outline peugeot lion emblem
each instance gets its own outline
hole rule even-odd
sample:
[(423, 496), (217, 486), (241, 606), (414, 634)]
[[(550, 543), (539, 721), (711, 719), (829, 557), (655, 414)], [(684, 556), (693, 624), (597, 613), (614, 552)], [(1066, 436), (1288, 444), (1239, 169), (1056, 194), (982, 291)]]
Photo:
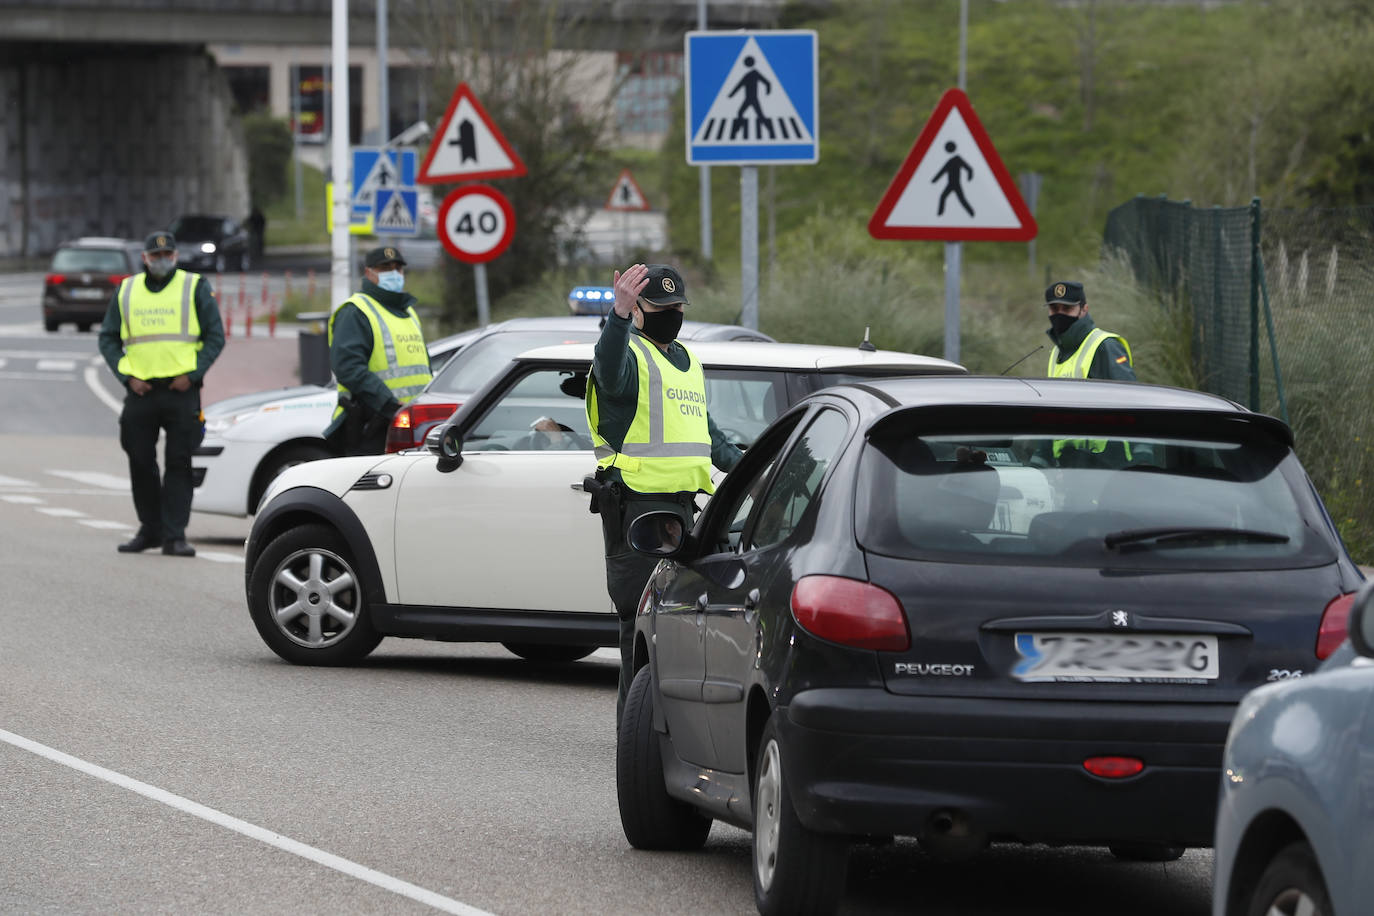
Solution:
[(1111, 613), (1112, 626), (1120, 628), (1129, 628), (1131, 624), (1128, 612), (1124, 610), (1113, 610)]

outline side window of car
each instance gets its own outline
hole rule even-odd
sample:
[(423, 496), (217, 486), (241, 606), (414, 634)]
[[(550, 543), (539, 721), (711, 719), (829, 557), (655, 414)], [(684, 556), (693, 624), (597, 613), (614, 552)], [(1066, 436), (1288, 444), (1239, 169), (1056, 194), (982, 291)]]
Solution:
[(786, 443), (796, 420), (773, 430), (767, 441), (751, 450), (745, 460), (749, 466), (736, 468), (727, 479), (728, 492), (717, 496), (709, 508), (714, 520), (710, 538), (716, 552), (732, 552), (738, 549), (746, 523), (775, 466), (777, 455)]
[(848, 425), (843, 415), (835, 410), (823, 410), (815, 418), (785, 457), (760, 504), (748, 545), (749, 549), (756, 549), (780, 543), (791, 535), (812, 503), (826, 472), (846, 440)]
[(748, 447), (776, 417), (784, 411), (788, 404), (783, 376), (780, 372), (763, 370), (734, 370), (713, 368), (706, 371), (706, 385), (709, 411), (711, 419), (726, 437), (737, 446)]
[(499, 396), (465, 435), (465, 450), (585, 450), (591, 448), (583, 401), (566, 381), (577, 376), (569, 370), (545, 369), (527, 374)]

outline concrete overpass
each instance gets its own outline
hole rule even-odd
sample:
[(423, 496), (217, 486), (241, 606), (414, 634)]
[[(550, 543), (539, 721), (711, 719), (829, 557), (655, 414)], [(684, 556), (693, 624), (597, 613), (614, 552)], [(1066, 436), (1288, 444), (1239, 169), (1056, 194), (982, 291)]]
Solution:
[[(207, 48), (289, 48), (326, 59), (331, 29), (332, 0), (0, 0), (0, 104), (5, 112), (0, 135), (0, 258), (42, 256), (67, 238), (83, 235), (140, 236), (183, 212), (220, 213), (242, 219), (250, 209), (246, 155), (233, 101), (219, 63)], [(618, 50), (680, 51), (682, 33), (696, 27), (697, 0), (561, 0), (559, 14), (590, 26), (569, 31), (571, 50), (611, 52)], [(784, 0), (712, 0), (707, 7), (712, 29), (774, 27)], [(376, 0), (351, 0), (349, 36), (356, 54), (370, 54), (375, 45)], [(388, 0), (391, 21), (402, 22), (416, 0)], [(390, 36), (394, 45), (402, 31), (393, 26)], [(375, 110), (371, 115), (372, 133), (378, 133)]]

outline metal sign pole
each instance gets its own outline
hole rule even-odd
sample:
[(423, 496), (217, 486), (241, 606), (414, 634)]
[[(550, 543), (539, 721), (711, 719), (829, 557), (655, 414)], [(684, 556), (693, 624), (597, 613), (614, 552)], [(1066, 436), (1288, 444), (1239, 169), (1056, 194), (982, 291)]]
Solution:
[(486, 267), (485, 263), (478, 263), (473, 265), (475, 282), (478, 326), (484, 327), (490, 324), (490, 309), (488, 295), (488, 287)]
[[(960, 352), (960, 301), (962, 242), (947, 242), (945, 246), (945, 315), (944, 358), (958, 363)], [(967, 29), (968, 11), (968, 0), (960, 0), (958, 78), (959, 90), (966, 90)]]
[[(699, 189), (701, 236), (701, 254), (704, 262), (710, 262), (713, 258), (711, 203), (711, 183), (710, 166), (702, 165), (699, 169)], [(703, 31), (707, 30), (707, 0), (698, 0), (698, 30)]]
[(332, 74), (335, 82), (332, 88), (332, 142), (333, 222), (331, 237), (331, 307), (347, 299), (352, 284), (349, 251), (351, 212), (351, 178), (349, 171), (348, 0), (332, 0)]
[(742, 295), (741, 324), (745, 327), (758, 330), (758, 171), (756, 166), (741, 166), (741, 283)]

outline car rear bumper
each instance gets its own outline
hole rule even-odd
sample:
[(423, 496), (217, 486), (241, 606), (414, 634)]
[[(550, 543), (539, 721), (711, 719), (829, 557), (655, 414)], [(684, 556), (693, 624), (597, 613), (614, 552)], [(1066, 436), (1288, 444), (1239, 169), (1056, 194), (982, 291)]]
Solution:
[[(871, 689), (820, 689), (798, 693), (787, 710), (781, 735), (792, 799), (802, 822), (817, 831), (877, 835), (922, 835), (953, 829), (993, 839), (1093, 844), (1138, 842), (1210, 847), (1218, 797), (1222, 751), (1235, 704), (1148, 704), (901, 697)], [(1107, 755), (1140, 758), (1144, 771), (1127, 779), (1103, 779), (1083, 767), (1085, 758)]]

